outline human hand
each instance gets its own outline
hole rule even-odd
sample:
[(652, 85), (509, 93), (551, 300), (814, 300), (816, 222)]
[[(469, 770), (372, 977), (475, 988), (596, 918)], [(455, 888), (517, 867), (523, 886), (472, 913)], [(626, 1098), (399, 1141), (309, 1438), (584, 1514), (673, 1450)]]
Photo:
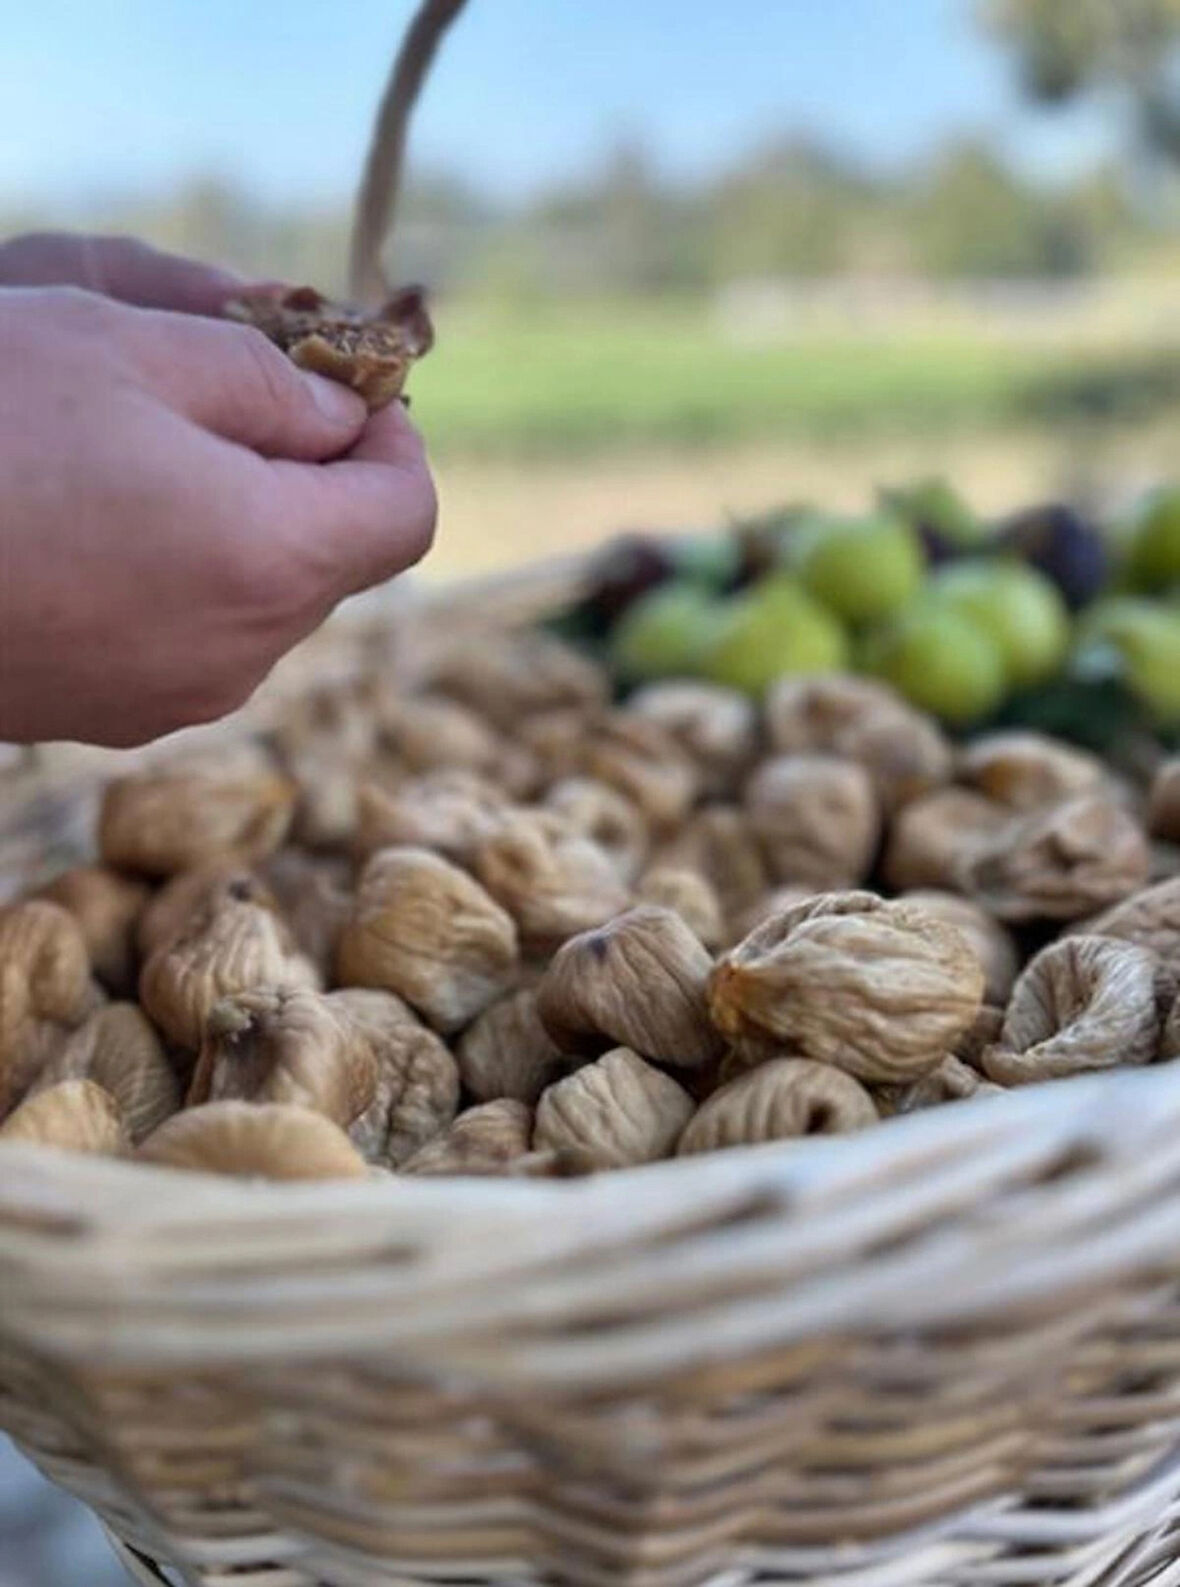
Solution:
[(279, 657), (321, 621), (342, 597), (398, 574), (424, 554), (433, 535), (435, 497), (421, 442), (398, 403), (370, 417), (351, 391), (297, 369), (253, 328), (226, 321), (130, 307), (90, 293), (59, 289), (0, 291), (0, 490), (4, 521), (0, 552), (0, 738), (14, 743), (65, 737), (118, 746), (144, 742), (185, 725), (218, 717), (241, 705)]
[(24, 234), (0, 245), (0, 287), (74, 286), (141, 307), (219, 316), (227, 299), (247, 284), (228, 271), (156, 249), (134, 238), (118, 236), (90, 236), (57, 231)]

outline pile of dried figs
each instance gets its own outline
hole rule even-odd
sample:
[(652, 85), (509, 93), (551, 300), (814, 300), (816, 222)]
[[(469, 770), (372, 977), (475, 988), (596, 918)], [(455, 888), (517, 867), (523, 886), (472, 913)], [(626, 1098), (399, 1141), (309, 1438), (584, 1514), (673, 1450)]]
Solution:
[(858, 1130), (890, 1115), (1086, 1071), (1167, 1060), (1180, 1049), (1180, 762), (1161, 761), (1149, 785), (1133, 785), (1087, 752), (1027, 731), (994, 732), (960, 746), (880, 682), (835, 674), (783, 678), (760, 704), (717, 683), (658, 681), (613, 704), (603, 670), (551, 636), (530, 632), (439, 642), (411, 685), (377, 674), (303, 696), (272, 735), (214, 759), (180, 757), (112, 783), (104, 794), (97, 861), (0, 910), (0, 1137), (187, 1168), (283, 1179), (375, 1175), (573, 1175), (747, 1144)]

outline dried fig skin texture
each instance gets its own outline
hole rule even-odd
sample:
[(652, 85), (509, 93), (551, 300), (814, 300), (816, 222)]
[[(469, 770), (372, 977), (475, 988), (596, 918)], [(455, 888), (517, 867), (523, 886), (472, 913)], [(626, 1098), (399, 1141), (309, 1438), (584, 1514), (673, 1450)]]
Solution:
[(1010, 814), (982, 794), (963, 788), (945, 787), (913, 800), (893, 818), (883, 858), (883, 873), (889, 887), (899, 892), (921, 889), (960, 891), (959, 880), (962, 865), (972, 857), (977, 847), (1006, 829)]
[(278, 914), (278, 904), (269, 887), (250, 869), (230, 861), (220, 861), (179, 873), (164, 883), (147, 904), (138, 922), (137, 937), (141, 959), (145, 960), (158, 949), (168, 946), (178, 937), (191, 931), (195, 917), (210, 917), (224, 903), (252, 903)]
[(46, 1146), (77, 1153), (115, 1156), (126, 1151), (129, 1144), (117, 1103), (103, 1088), (86, 1079), (69, 1079), (29, 1096), (0, 1125), (0, 1144)]
[(932, 1070), (972, 1024), (982, 1003), (984, 972), (963, 934), (915, 908), (863, 893), (820, 895), (772, 918), (717, 963), (708, 994), (714, 1025), (731, 1042), (770, 1036), (801, 1056), (828, 1063), (867, 1083), (904, 1083)]
[(774, 882), (814, 887), (818, 891), (858, 885), (867, 875), (879, 842), (881, 824), (877, 800), (869, 774), (855, 762), (819, 755), (790, 755), (765, 761), (746, 786), (743, 803), (753, 832), (760, 843)]
[(63, 1046), (41, 1069), (31, 1095), (68, 1080), (89, 1080), (103, 1089), (114, 1101), (132, 1144), (137, 1144), (180, 1108), (182, 1103), (181, 1086), (159, 1036), (140, 1008), (135, 1003), (117, 1002), (100, 1009), (67, 1038)]
[(293, 1104), (224, 1101), (186, 1109), (165, 1122), (141, 1146), (136, 1157), (144, 1163), (187, 1171), (276, 1180), (312, 1180), (368, 1177), (369, 1168), (341, 1129), (321, 1114)]
[(693, 1099), (678, 1083), (626, 1048), (616, 1048), (547, 1088), (538, 1105), (533, 1136), (533, 1150), (577, 1153), (594, 1169), (623, 1168), (660, 1160), (670, 1155), (694, 1111)]
[(716, 951), (725, 942), (726, 924), (721, 904), (714, 889), (706, 877), (688, 868), (657, 865), (648, 870), (639, 880), (636, 890), (636, 901), (670, 909), (680, 917), (709, 951)]
[(1050, 944), (1031, 960), (1015, 985), (998, 1043), (984, 1051), (980, 1065), (989, 1079), (1004, 1085), (1018, 1085), (1115, 1067), (1141, 1065), (1154, 1060), (1161, 1035), (1156, 1000), (1156, 960), (1150, 950), (1107, 938), (1074, 936)]
[(570, 1065), (546, 1031), (538, 1014), (535, 988), (525, 986), (489, 1006), (458, 1039), (457, 1052), (459, 1071), (465, 1090), (480, 1103), (506, 1097), (534, 1106), (548, 1086), (563, 1075)]
[(650, 840), (647, 824), (638, 808), (618, 790), (591, 778), (570, 776), (553, 783), (545, 793), (544, 806), (562, 817), (571, 828), (598, 844), (611, 859), (622, 881), (628, 884), (635, 879), (649, 850)]
[(626, 1046), (642, 1056), (673, 1068), (698, 1069), (718, 1059), (725, 1045), (709, 1023), (706, 990), (713, 959), (680, 917), (665, 909), (645, 904), (625, 913), (603, 927), (571, 939), (555, 954), (537, 989), (537, 1008), (542, 1023), (557, 1047), (567, 1053), (595, 1055), (616, 1046)]
[(519, 965), (517, 929), (510, 915), (470, 876), (428, 850), (403, 848), (382, 850), (369, 861), (361, 877), (353, 914), (340, 939), (337, 970), (341, 985), (389, 990), (400, 996), (437, 1029), (447, 1033), (462, 1028), (513, 984)]
[(957, 885), (1003, 921), (1016, 922), (1039, 920), (1075, 920), (1117, 902), (1146, 885), (1150, 869), (1150, 853), (1143, 830), (1118, 802), (1106, 795), (1083, 794), (1014, 820), (963, 858), (956, 871)]
[(83, 866), (63, 872), (36, 895), (66, 908), (78, 922), (89, 953), (94, 974), (113, 995), (130, 992), (134, 986), (137, 963), (135, 940), (136, 925), (150, 898), (149, 888), (143, 883), (101, 866)]
[(649, 684), (638, 690), (628, 701), (628, 712), (659, 724), (694, 762), (705, 792), (715, 797), (728, 797), (756, 756), (759, 738), (758, 714), (753, 703), (746, 695), (720, 685), (693, 681), (668, 681)]
[(362, 782), (357, 789), (357, 816), (354, 848), (363, 860), (389, 847), (418, 847), (431, 849), (458, 864), (467, 865), (479, 845), (494, 831), (509, 805), (503, 794), (484, 779), (470, 772), (451, 770), (411, 778), (393, 790), (371, 782)]
[(979, 905), (960, 895), (933, 889), (917, 889), (902, 895), (900, 901), (908, 903), (958, 929), (970, 941), (985, 971), (985, 1003), (1005, 1006), (1020, 968), (1020, 954), (1015, 941), (1007, 929)]
[(878, 1122), (879, 1114), (870, 1094), (857, 1080), (829, 1065), (793, 1057), (773, 1059), (727, 1082), (702, 1105), (681, 1135), (677, 1155), (688, 1156), (727, 1148), (810, 1136), (848, 1133)]
[(355, 1025), (365, 1031), (376, 1061), (376, 1084), (372, 1102), (349, 1128), (349, 1137), (368, 1161), (396, 1168), (445, 1130), (455, 1118), (461, 1100), (458, 1062), (439, 1036), (422, 1023), (390, 994), (351, 989), (329, 994), (329, 1001), (346, 1007)]
[(99, 845), (104, 862), (114, 869), (165, 878), (218, 859), (234, 858), (248, 863), (265, 857), (282, 843), (294, 814), (297, 787), (287, 778), (273, 772), (222, 778), (181, 771), (140, 774), (113, 782), (106, 790), (100, 816)]
[(0, 1119), (23, 1096), (50, 1055), (61, 1045), (69, 1031), (81, 1024), (105, 999), (90, 976), (90, 959), (81, 929), (72, 914), (54, 902), (30, 899), (0, 908)]
[(1069, 927), (1068, 935), (1107, 936), (1150, 949), (1157, 955), (1157, 1004), (1166, 1015), (1180, 988), (1180, 877), (1168, 879), (1141, 890), (1098, 914)]
[(631, 899), (608, 855), (591, 840), (569, 829), (559, 815), (543, 811), (507, 812), (476, 850), (472, 862), (473, 873), (496, 901), (515, 919), (524, 950), (542, 954), (582, 931), (601, 925), (625, 909)]
[(880, 1088), (875, 1097), (879, 1109), (883, 1115), (896, 1116), (951, 1102), (1002, 1094), (1005, 1087), (984, 1078), (977, 1069), (955, 1055), (949, 1055), (933, 1070), (920, 1080), (907, 1087)]
[(533, 1124), (533, 1111), (520, 1101), (500, 1099), (468, 1109), (440, 1136), (426, 1145), (401, 1165), (400, 1173), (411, 1176), (497, 1176), (510, 1172), (513, 1165), (528, 1157)]
[(963, 782), (998, 804), (1019, 812), (1028, 812), (1081, 793), (1101, 791), (1109, 782), (1109, 775), (1100, 759), (1074, 746), (1033, 731), (1014, 730), (981, 735), (963, 749), (957, 760), (958, 775)]

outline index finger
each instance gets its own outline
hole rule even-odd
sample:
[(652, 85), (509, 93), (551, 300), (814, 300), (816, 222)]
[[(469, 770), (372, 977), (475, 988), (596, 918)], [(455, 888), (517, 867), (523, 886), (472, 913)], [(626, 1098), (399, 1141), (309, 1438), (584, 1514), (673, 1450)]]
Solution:
[(420, 560), (431, 547), (437, 516), (437, 497), (423, 442), (398, 402), (371, 416), (357, 445), (344, 458), (316, 465), (272, 460), (266, 466), (286, 499), (289, 525), (300, 555), (339, 591), (339, 598), (381, 584)]

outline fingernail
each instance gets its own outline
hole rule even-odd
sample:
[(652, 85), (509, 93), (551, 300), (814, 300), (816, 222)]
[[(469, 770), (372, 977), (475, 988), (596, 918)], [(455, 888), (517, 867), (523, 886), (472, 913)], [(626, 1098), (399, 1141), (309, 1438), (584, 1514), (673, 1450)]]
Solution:
[(316, 406), (322, 415), (334, 425), (354, 425), (366, 416), (362, 399), (349, 388), (340, 383), (312, 372), (305, 372), (304, 376)]

